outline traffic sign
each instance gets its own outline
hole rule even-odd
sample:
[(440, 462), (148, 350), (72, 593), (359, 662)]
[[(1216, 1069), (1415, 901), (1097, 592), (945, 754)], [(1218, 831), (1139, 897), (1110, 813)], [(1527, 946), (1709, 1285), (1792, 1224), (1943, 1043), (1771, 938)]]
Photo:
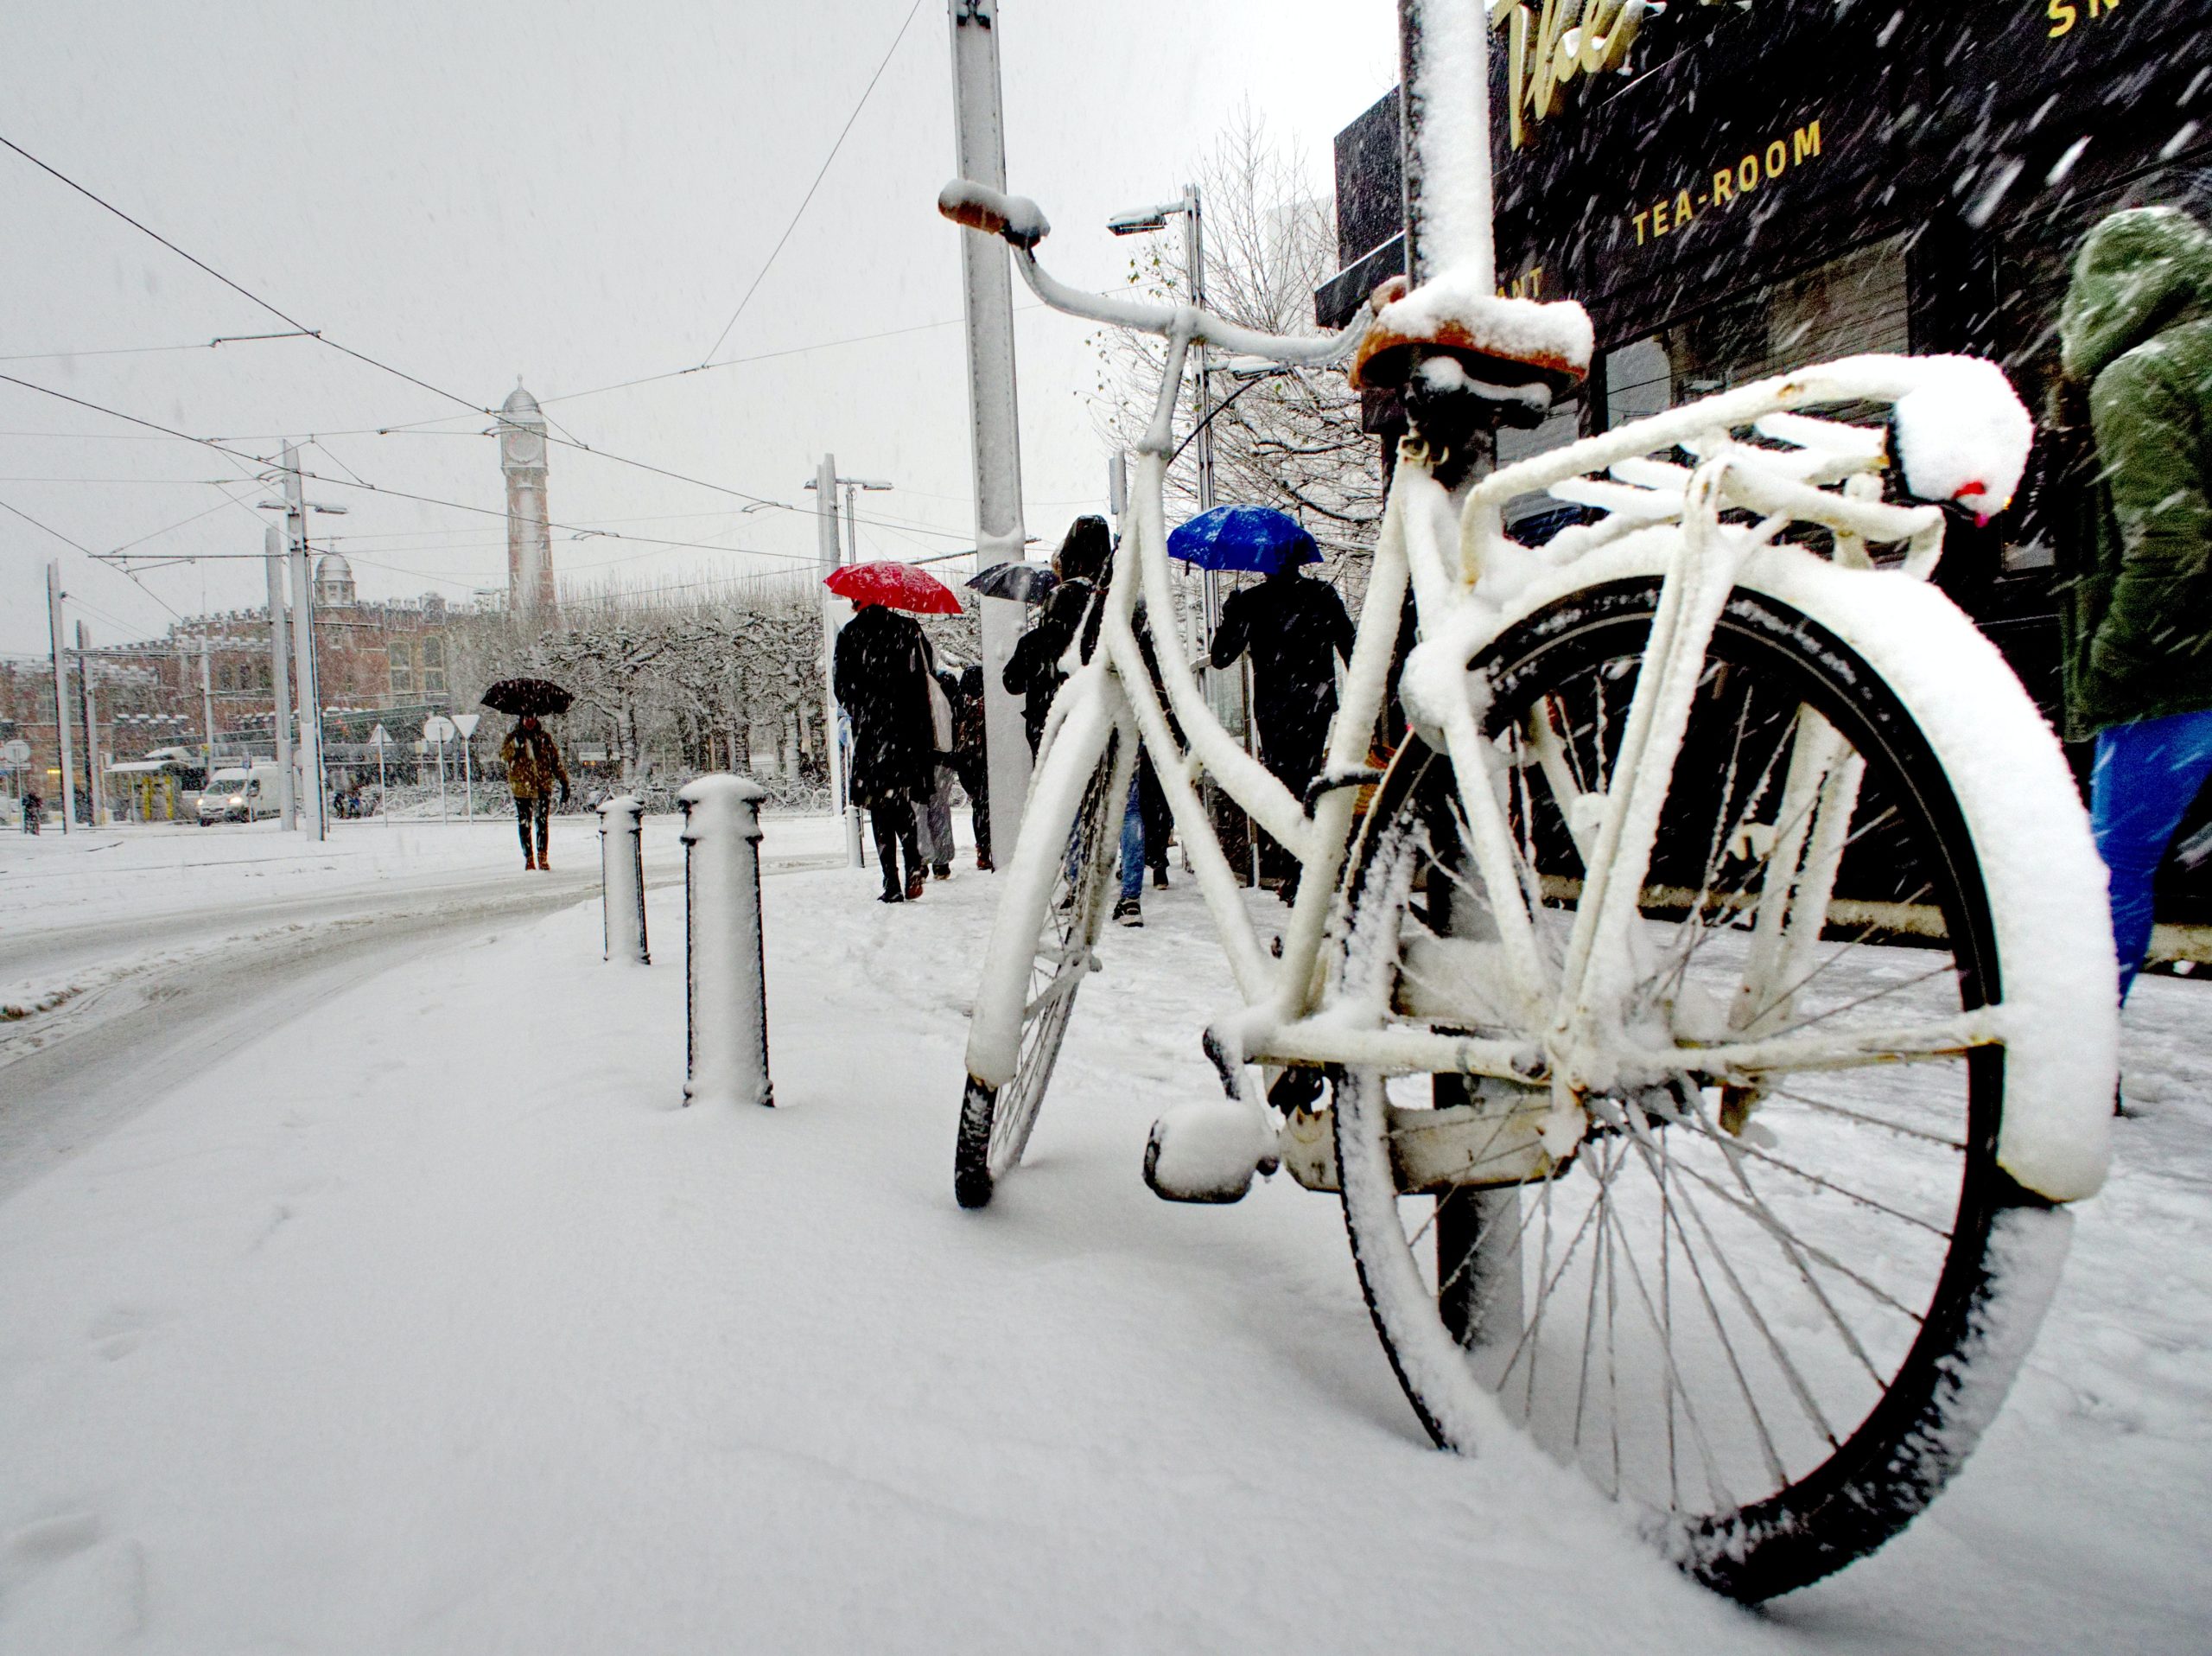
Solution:
[(32, 750), (28, 742), (20, 739), (10, 740), (0, 751), (10, 763), (19, 766), (28, 762), (31, 757)]
[(472, 739), (480, 722), (481, 715), (473, 712), (451, 717), (451, 721), (463, 740)]
[(374, 728), (368, 739), (370, 744), (380, 748), (386, 747), (391, 743), (391, 739), (385, 727), (382, 723), (378, 723)]
[(423, 728), (424, 739), (440, 744), (454, 738), (458, 732), (454, 722), (446, 716), (435, 716), (425, 721)]

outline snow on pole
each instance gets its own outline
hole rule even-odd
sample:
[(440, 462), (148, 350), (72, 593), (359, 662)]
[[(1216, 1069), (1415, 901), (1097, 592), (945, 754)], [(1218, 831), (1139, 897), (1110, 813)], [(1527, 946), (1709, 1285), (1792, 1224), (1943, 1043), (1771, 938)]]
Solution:
[(688, 1019), (686, 1104), (774, 1105), (768, 1062), (760, 889), (758, 802), (767, 792), (751, 779), (716, 773), (695, 779), (677, 794), (685, 818), (681, 837), (686, 846)]
[[(992, 236), (963, 235), (961, 244), (978, 570), (1027, 558), (1021, 483), (1011, 277), (1007, 248)], [(989, 818), (995, 859), (1010, 858), (1020, 832), (1032, 761), (1019, 700), (1003, 685), (1003, 672), (1028, 621), (1019, 602), (984, 597), (978, 602)], [(958, 178), (967, 186), (1001, 194), (1007, 188), (996, 6), (976, 0), (948, 0), (954, 75), (955, 138)], [(1039, 239), (1048, 228), (1033, 202), (1001, 203), (1016, 211), (1020, 232)]]
[(1403, 171), (1408, 233), (1408, 277), (1416, 287), (1435, 274), (1452, 270), (1475, 292), (1487, 297), (1495, 285), (1488, 61), (1489, 7), (1479, 0), (1401, 0), (1402, 76), (1406, 91), (1406, 152)]
[(625, 963), (650, 964), (643, 891), (641, 832), (642, 802), (632, 795), (620, 795), (607, 799), (599, 808), (602, 848), (603, 959)]

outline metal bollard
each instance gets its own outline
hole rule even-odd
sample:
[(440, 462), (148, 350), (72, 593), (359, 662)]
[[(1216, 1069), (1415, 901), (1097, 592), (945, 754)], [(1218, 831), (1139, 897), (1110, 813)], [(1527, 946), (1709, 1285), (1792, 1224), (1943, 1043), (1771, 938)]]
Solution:
[(643, 804), (632, 796), (622, 795), (607, 799), (599, 807), (602, 847), (603, 959), (648, 965), (649, 961), (642, 871), (641, 822)]
[(766, 790), (749, 779), (716, 773), (699, 777), (683, 788), (677, 796), (686, 818), (681, 837), (686, 845), (688, 1033), (685, 1103), (774, 1105), (768, 1064), (760, 879), (758, 803)]

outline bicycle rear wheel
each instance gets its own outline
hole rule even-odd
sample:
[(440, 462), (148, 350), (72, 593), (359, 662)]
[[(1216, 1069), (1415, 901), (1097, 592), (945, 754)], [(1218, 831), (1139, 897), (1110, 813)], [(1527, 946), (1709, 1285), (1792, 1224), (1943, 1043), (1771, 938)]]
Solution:
[(1128, 768), (1122, 762), (1123, 737), (1118, 730), (1109, 735), (1082, 795), (1049, 899), (1039, 917), (1014, 1071), (1005, 1083), (993, 1087), (970, 1075), (966, 1081), (955, 1154), (955, 1192), (960, 1206), (974, 1209), (988, 1204), (998, 1181), (1021, 1160), (1061, 1047), (1077, 990), (1096, 964), (1092, 951), (1102, 927), (1121, 828)]
[[(1882, 1545), (1931, 1500), (1992, 1417), (2027, 1349), (2063, 1260), (2069, 1224), (1997, 1164), (2007, 1061), (2001, 1046), (1948, 1060), (1783, 1073), (1726, 1089), (1674, 1081), (1584, 1099), (1589, 1131), (1566, 1158), (1514, 1182), (1402, 1194), (1392, 1142), (1449, 1105), (1538, 1114), (1550, 1095), (1456, 1077), (1341, 1077), (1334, 1125), (1346, 1224), (1371, 1314), (1408, 1398), (1440, 1445), (1464, 1448), (1499, 1411), (1610, 1495), (1646, 1509), (1661, 1544), (1701, 1582), (1751, 1602), (1813, 1582)], [(1867, 1032), (1955, 1015), (1999, 997), (1997, 939), (1980, 866), (1951, 779), (1904, 704), (1842, 640), (1773, 598), (1739, 589), (1715, 632), (1640, 902), (1631, 1028), (1681, 1047), (1807, 1031)], [(1480, 662), (1493, 691), (1483, 725), (1497, 748), (1525, 879), (1541, 893), (1539, 939), (1557, 961), (1586, 873), (1577, 847), (1602, 806), (1660, 591), (1656, 578), (1575, 592), (1507, 634)], [(1422, 1027), (1541, 1041), (1543, 1030), (1516, 1028), (1484, 972), (1484, 907), (1450, 761), (1413, 740), (1395, 763), (1358, 848), (1342, 974), (1381, 973), (1394, 1016)], [(1770, 879), (1804, 882), (1822, 846), (1835, 855), (1828, 927), (1781, 978), (1755, 971), (1758, 902)], [(1793, 767), (1818, 761), (1827, 784), (1791, 787)]]

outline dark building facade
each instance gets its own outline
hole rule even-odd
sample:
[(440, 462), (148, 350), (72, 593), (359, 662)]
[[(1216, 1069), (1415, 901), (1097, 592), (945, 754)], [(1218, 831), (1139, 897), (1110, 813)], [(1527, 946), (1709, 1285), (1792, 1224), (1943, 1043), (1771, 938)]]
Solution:
[[(1529, 0), (1494, 8), (1491, 91), (1500, 286), (1530, 297), (1579, 300), (1592, 315), (1599, 347), (1584, 392), (1536, 431), (1502, 436), (1500, 459), (1512, 460), (1742, 382), (1858, 351), (1973, 352), (2003, 364), (2031, 410), (2043, 411), (2058, 372), (2055, 321), (2073, 252), (2090, 225), (2118, 207), (2170, 201), (2212, 220), (2212, 0), (1958, 0), (1936, 7), (1884, 0), (1743, 0), (1732, 6), (1675, 5), (1643, 20), (1620, 70), (1587, 73), (1563, 35), (1580, 11), (1622, 8)], [(2044, 513), (2043, 439), (2018, 502), (1986, 527), (1955, 526), (1936, 578), (2003, 651), (2039, 704), (2055, 714), (2059, 691), (2054, 536)], [(1338, 136), (1336, 150), (1340, 273), (1315, 296), (1320, 322), (1340, 326), (1378, 282), (1404, 269), (1399, 100), (1393, 92)], [(2212, 920), (2212, 877), (2164, 888), (2161, 912), (2175, 920)], [(1530, 497), (1508, 513), (1516, 534), (1540, 540), (1561, 517), (1554, 501)], [(1391, 398), (1370, 395), (1368, 424), (1389, 441), (1403, 420)]]

